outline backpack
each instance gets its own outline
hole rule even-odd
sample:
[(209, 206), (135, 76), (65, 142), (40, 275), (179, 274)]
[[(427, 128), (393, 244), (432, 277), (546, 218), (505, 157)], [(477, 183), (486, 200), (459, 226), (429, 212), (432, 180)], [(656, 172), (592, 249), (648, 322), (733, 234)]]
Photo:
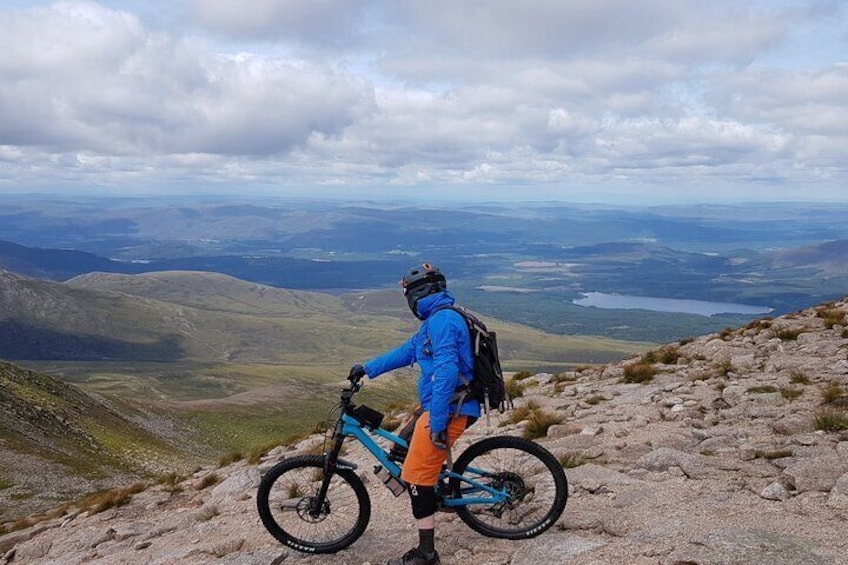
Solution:
[(485, 324), (476, 317), (463, 308), (455, 306), (447, 306), (441, 309), (448, 309), (453, 310), (462, 316), (468, 326), (472, 349), (474, 379), (469, 384), (463, 375), (459, 375), (464, 384), (456, 391), (460, 394), (458, 406), (469, 397), (479, 401), (482, 405), (488, 419), (489, 409), (496, 409), (501, 413), (512, 406), (512, 402), (507, 393), (502, 370), (499, 359), (496, 332), (488, 330)]

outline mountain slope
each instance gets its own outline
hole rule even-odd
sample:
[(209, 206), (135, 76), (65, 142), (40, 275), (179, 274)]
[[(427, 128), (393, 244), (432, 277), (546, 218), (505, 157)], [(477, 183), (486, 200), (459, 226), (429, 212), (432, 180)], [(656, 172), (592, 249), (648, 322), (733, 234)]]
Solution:
[(114, 291), (169, 302), (203, 310), (266, 316), (308, 317), (315, 314), (332, 315), (343, 315), (348, 312), (339, 301), (327, 294), (303, 291), (295, 291), (253, 283), (218, 273), (202, 273), (194, 271), (165, 271), (131, 275), (96, 272), (78, 276), (65, 282), (68, 286), (85, 289)]
[(60, 249), (47, 249), (23, 246), (7, 241), (0, 240), (0, 269), (5, 269), (35, 277), (62, 280), (72, 277), (82, 272), (97, 271), (111, 271), (128, 269), (132, 272), (138, 272), (138, 267), (130, 263), (123, 263), (85, 252)]
[[(677, 565), (692, 564), (845, 565), (848, 546), (845, 530), (848, 515), (848, 298), (837, 302), (675, 344), (617, 364), (528, 378), (523, 396), (516, 401), (523, 411), (494, 416), (492, 428), (478, 421), (458, 440), (457, 455), (472, 442), (494, 434), (533, 435), (565, 465), (571, 493), (564, 514), (550, 530), (535, 538), (515, 541), (489, 538), (472, 531), (453, 515), (438, 514), (438, 548), (447, 561), (481, 564), (591, 563), (597, 565)], [(258, 524), (254, 494), (262, 473), (282, 459), (314, 451), (323, 445), (323, 437), (315, 434), (295, 444), (273, 448), (257, 466), (242, 460), (224, 467), (207, 467), (173, 485), (156, 485), (106, 515), (72, 512), (0, 538), (0, 553), (11, 551), (15, 562), (47, 565), (93, 561), (125, 565), (159, 563), (198, 565), (214, 562), (312, 564), (317, 557), (282, 546)], [(355, 442), (347, 445), (345, 458), (358, 466), (372, 504), (368, 529), (348, 550), (320, 557), (321, 564), (381, 563), (403, 553), (415, 539), (415, 525), (405, 497), (396, 498), (369, 472), (372, 461)], [(634, 367), (650, 367), (653, 374), (633, 383)], [(515, 469), (533, 486), (533, 470)], [(542, 428), (543, 421), (560, 423)]]
[(15, 517), (24, 507), (30, 511), (55, 506), (59, 500), (71, 499), (100, 488), (124, 484), (143, 476), (187, 466), (192, 459), (185, 451), (168, 442), (161, 432), (146, 429), (139, 422), (150, 421), (149, 416), (129, 405), (90, 395), (78, 388), (48, 375), (27, 370), (13, 364), (0, 361), (0, 457), (0, 517)]

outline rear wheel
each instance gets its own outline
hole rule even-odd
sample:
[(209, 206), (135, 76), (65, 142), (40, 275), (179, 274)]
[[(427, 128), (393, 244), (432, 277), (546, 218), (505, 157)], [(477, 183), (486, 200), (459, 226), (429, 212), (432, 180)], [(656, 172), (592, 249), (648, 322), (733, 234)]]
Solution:
[(257, 494), (257, 507), (263, 525), (279, 541), (296, 550), (311, 553), (334, 553), (350, 545), (360, 537), (367, 527), (370, 517), (370, 499), (361, 479), (350, 469), (338, 469), (333, 473), (324, 502), (319, 507), (316, 503), (316, 496), (321, 486), (324, 473), (324, 457), (317, 455), (307, 455), (284, 460), (273, 467), (263, 476)]
[[(497, 490), (503, 490), (508, 494), (504, 502), (461, 505), (456, 507), (457, 514), (469, 527), (486, 536), (509, 539), (523, 539), (537, 536), (552, 526), (561, 515), (566, 505), (568, 493), (567, 479), (561, 465), (551, 453), (535, 442), (512, 436), (497, 436), (480, 441), (469, 446), (456, 461), (453, 470), (467, 478)], [(450, 481), (450, 491), (453, 496), (475, 498), (488, 496), (485, 492), (453, 477)]]

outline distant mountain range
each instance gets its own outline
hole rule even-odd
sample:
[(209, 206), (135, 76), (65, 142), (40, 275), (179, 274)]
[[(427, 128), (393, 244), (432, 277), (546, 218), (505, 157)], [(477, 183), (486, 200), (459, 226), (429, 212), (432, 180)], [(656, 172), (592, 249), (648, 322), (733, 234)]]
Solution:
[(386, 281), (385, 273), (403, 270), (397, 261), (375, 261), (333, 262), (283, 257), (239, 256), (229, 255), (196, 257), (192, 256), (177, 259), (134, 261), (117, 261), (85, 252), (70, 250), (32, 248), (6, 241), (0, 241), (0, 268), (35, 277), (63, 281), (86, 273), (97, 272), (132, 274), (162, 271), (202, 271), (228, 274), (246, 280), (279, 287), (300, 289), (371, 288), (384, 285)]

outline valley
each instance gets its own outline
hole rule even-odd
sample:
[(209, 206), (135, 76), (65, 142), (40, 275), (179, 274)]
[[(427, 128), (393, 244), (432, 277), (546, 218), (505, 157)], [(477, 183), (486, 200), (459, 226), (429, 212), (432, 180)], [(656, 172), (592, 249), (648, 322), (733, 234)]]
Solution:
[[(313, 430), (326, 414), (350, 365), (400, 344), (417, 327), (395, 283), (411, 263), (429, 259), (448, 273), (452, 292), (497, 331), (506, 370), (557, 373), (619, 361), (662, 345), (742, 326), (763, 315), (777, 316), (843, 296), (848, 288), (846, 207), (808, 204), (626, 208), (609, 206), (520, 204), (437, 207), (406, 203), (391, 204), (264, 200), (248, 204), (234, 199), (51, 198), (33, 196), (4, 198), (0, 211), (0, 358), (105, 401), (117, 415), (160, 438), (158, 461), (178, 461), (181, 468), (289, 441)], [(664, 301), (699, 301), (756, 307), (732, 313), (663, 311), (656, 303), (604, 309), (574, 303), (589, 293)], [(371, 383), (362, 400), (379, 407), (412, 402), (415, 368), (408, 368)], [(107, 483), (109, 478), (153, 475), (169, 465), (115, 466), (95, 479), (67, 471), (81, 480), (62, 492), (65, 499)], [(38, 496), (39, 486), (19, 479), (27, 473), (13, 464), (0, 480), (33, 506), (56, 503)], [(22, 445), (11, 443), (11, 424), (4, 423), (5, 445), (14, 461), (31, 461)], [(64, 470), (68, 464), (50, 450), (38, 456)]]

